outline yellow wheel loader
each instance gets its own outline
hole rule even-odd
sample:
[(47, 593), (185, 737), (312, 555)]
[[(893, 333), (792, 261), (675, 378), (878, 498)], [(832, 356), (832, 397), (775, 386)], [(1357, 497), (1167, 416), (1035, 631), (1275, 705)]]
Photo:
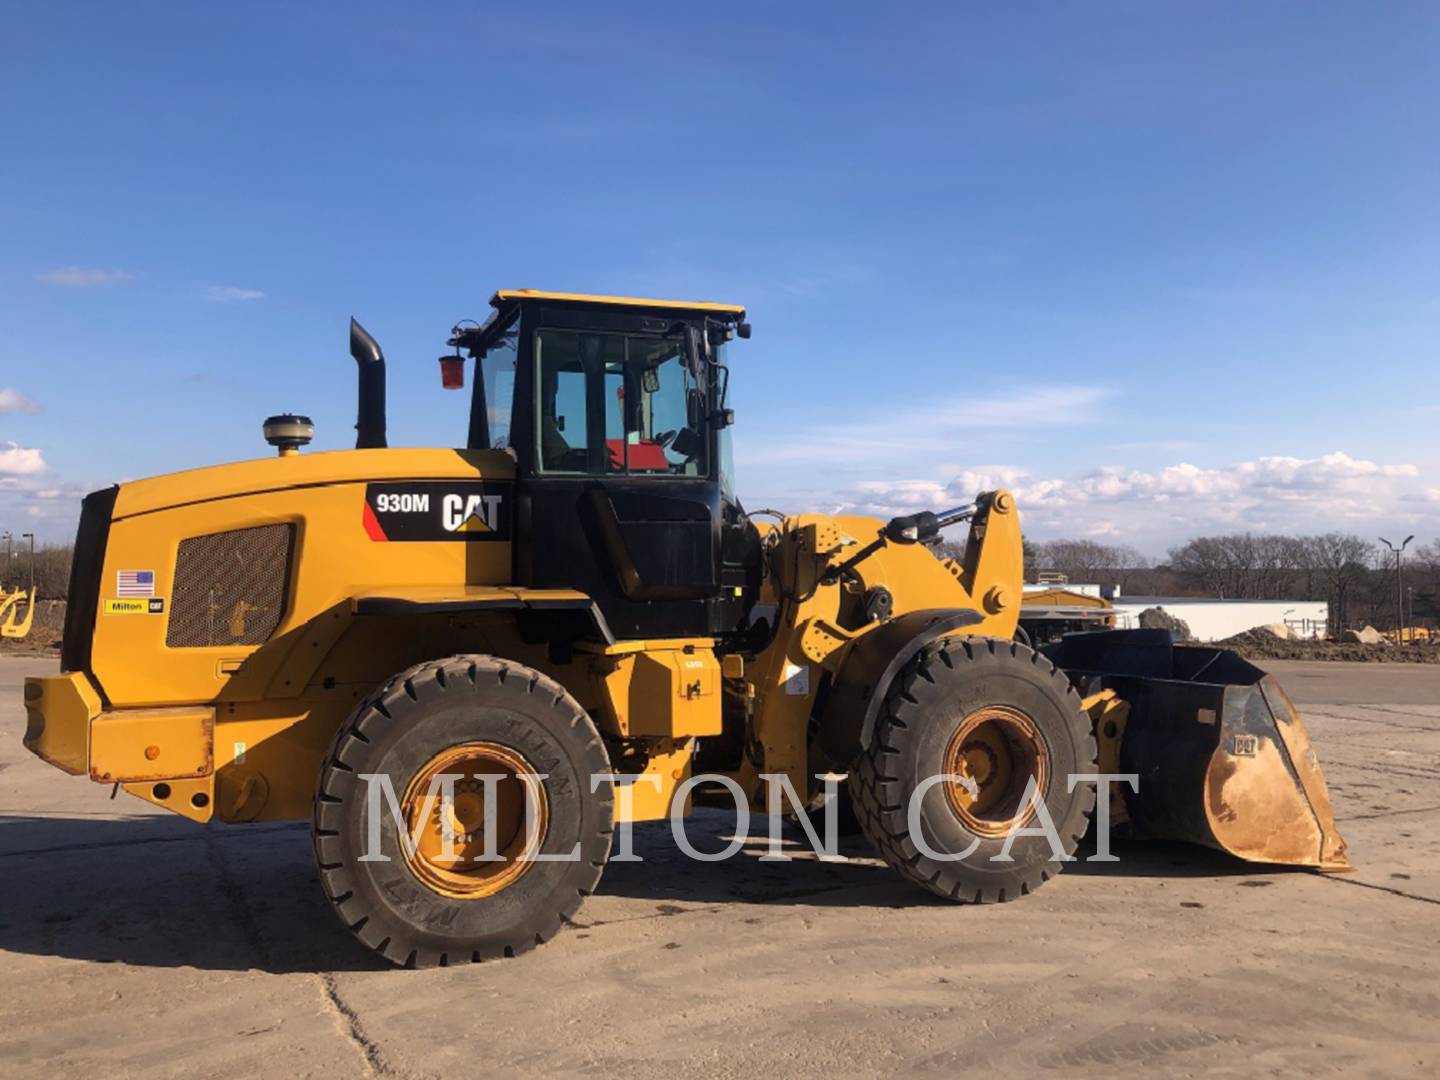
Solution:
[[(489, 320), (453, 329), (441, 383), (457, 388), (473, 359), (469, 430), (463, 450), (386, 447), (383, 357), (372, 337), (351, 321), (360, 392), (356, 450), (302, 454), (312, 430), (304, 416), (272, 416), (263, 429), (277, 456), (127, 483), (88, 495), (79, 524), (60, 674), (26, 680), (27, 746), (46, 761), (203, 823), (310, 819), (321, 882), (339, 917), (366, 945), (401, 964), (455, 963), (520, 953), (552, 937), (596, 888), (619, 826), (712, 805), (773, 814), (812, 807), (844, 773), (855, 817), (888, 864), (924, 889), (964, 902), (1008, 901), (1032, 891), (1061, 869), (1095, 818), (1265, 861), (1342, 870), (1348, 863), (1302, 722), (1274, 680), (1230, 654), (1145, 631), (1072, 635), (1043, 654), (1016, 637), (1023, 582), (1019, 509), (1007, 491), (981, 492), (969, 506), (882, 521), (856, 516), (746, 514), (731, 481), (727, 346), (751, 333), (741, 306), (523, 291), (498, 291)], [(933, 547), (946, 527), (966, 530), (963, 558), (940, 558)]]

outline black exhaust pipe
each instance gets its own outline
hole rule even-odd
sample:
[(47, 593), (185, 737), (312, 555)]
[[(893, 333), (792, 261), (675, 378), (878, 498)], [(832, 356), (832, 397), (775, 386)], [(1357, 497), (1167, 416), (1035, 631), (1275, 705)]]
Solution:
[(384, 358), (378, 343), (353, 317), (350, 324), (350, 352), (358, 366), (358, 396), (356, 449), (383, 448), (387, 447), (386, 432), (386, 379)]

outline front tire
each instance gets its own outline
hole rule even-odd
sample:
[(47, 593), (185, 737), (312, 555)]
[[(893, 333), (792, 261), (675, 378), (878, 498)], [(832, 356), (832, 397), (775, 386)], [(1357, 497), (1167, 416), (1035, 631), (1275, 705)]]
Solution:
[[(1071, 856), (1088, 826), (1095, 799), (1094, 785), (1082, 782), (1067, 790), (1070, 774), (1096, 771), (1096, 745), (1091, 724), (1068, 680), (1048, 659), (1020, 643), (986, 638), (950, 638), (921, 652), (891, 685), (869, 746), (850, 773), (850, 791), (863, 830), (889, 865), (907, 879), (942, 897), (975, 903), (1013, 900), (1037, 888), (1063, 867), (1046, 835), (1015, 836), (1008, 853), (1012, 861), (995, 861), (1012, 829), (1040, 828), (1038, 807), (1022, 798), (1032, 780), (1053, 825), (1063, 855)], [(911, 832), (909, 807), (918, 798), (921, 847)], [(970, 785), (945, 782), (925, 784), (926, 779), (941, 775), (965, 776)]]
[[(613, 834), (612, 792), (608, 782), (591, 792), (591, 775), (610, 771), (608, 756), (589, 716), (558, 683), (523, 665), (487, 656), (460, 656), (403, 671), (358, 706), (334, 737), (320, 776), (314, 808), (312, 833), (320, 880), (339, 917), (364, 944), (402, 966), (446, 965), (517, 955), (553, 937), (598, 884)], [(453, 800), (425, 797), (441, 775), (456, 776)], [(408, 850), (383, 785), (388, 781), (407, 834), (420, 839)], [(379, 806), (378, 832), (370, 814)]]

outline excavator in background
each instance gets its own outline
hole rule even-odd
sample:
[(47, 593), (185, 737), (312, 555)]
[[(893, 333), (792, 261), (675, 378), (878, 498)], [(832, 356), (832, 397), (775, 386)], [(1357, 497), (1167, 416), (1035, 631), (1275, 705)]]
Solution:
[[(1323, 777), (1298, 713), (1273, 678), (1222, 649), (1174, 645), (1163, 631), (1076, 633), (1038, 651), (1023, 641), (1021, 509), (1009, 491), (981, 491), (965, 506), (892, 518), (798, 513), (753, 520), (737, 496), (730, 457), (729, 344), (751, 336), (744, 308), (731, 304), (509, 290), (495, 293), (487, 321), (454, 327), (441, 363), (442, 386), (458, 390), (473, 359), (469, 425), (458, 450), (387, 447), (384, 357), (374, 339), (351, 320), (360, 391), (355, 450), (302, 454), (314, 428), (303, 415), (271, 416), (263, 431), (278, 455), (126, 483), (89, 494), (80, 513), (60, 674), (26, 679), (27, 747), (52, 764), (203, 823), (309, 819), (320, 881), (337, 915), (362, 943), (402, 965), (452, 964), (520, 953), (556, 934), (598, 885), (619, 824), (678, 816), (701, 804), (773, 814), (827, 797), (828, 780), (843, 773), (858, 824), (890, 867), (923, 890), (966, 903), (1016, 900), (1059, 873), (1095, 819), (1218, 848), (1242, 859), (1336, 870), (1348, 868)], [(934, 548), (946, 528), (965, 536), (960, 558), (942, 558)], [(1097, 805), (1097, 775), (1129, 776)]]

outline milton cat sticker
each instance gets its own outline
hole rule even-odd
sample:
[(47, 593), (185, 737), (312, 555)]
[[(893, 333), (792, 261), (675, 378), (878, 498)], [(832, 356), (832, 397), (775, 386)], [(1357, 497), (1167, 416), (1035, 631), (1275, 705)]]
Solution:
[(509, 541), (511, 528), (510, 521), (513, 485), (508, 483), (473, 481), (417, 481), (367, 484), (362, 525), (372, 541)]

